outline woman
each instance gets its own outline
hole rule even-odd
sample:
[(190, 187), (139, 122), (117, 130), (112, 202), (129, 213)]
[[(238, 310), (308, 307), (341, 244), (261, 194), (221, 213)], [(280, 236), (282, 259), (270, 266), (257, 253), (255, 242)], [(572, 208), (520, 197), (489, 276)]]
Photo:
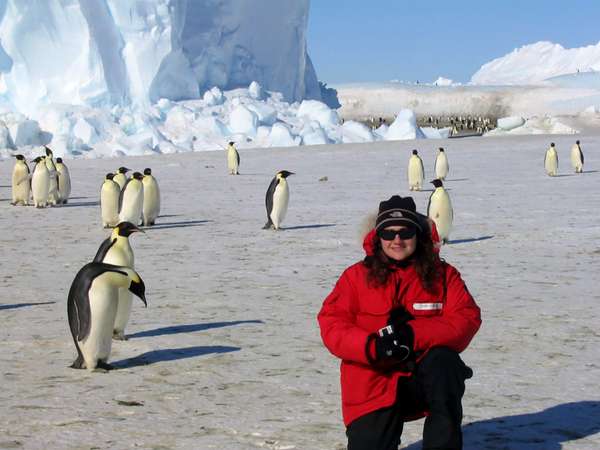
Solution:
[(404, 422), (426, 416), (423, 433), (423, 449), (462, 449), (462, 396), (464, 392), (464, 379), (472, 377), (472, 371), (460, 360), (459, 353), (466, 348), (481, 324), (480, 311), (455, 268), (440, 260), (431, 238), (431, 232), (425, 217), (417, 213), (413, 198), (394, 196), (380, 204), (375, 227), (364, 239), (365, 258), (344, 271), (333, 290), (325, 300), (318, 316), (322, 339), (326, 347), (341, 360), (342, 411), (350, 450), (397, 450)]

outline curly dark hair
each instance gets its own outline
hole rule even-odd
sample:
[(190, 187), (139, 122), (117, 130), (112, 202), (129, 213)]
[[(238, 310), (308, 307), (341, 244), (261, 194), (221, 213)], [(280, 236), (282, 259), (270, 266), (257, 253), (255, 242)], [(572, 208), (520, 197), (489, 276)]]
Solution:
[[(435, 253), (432, 239), (430, 233), (417, 233), (417, 240), (415, 252), (411, 255), (410, 260), (414, 265), (418, 276), (426, 291), (435, 293), (435, 283), (437, 279), (441, 274), (439, 270), (439, 256)], [(386, 284), (390, 275), (394, 270), (395, 263), (383, 251), (379, 237), (376, 234), (373, 239), (373, 246), (374, 250), (373, 254), (365, 257), (362, 263), (368, 268), (367, 278), (370, 285), (374, 287), (379, 287)]]

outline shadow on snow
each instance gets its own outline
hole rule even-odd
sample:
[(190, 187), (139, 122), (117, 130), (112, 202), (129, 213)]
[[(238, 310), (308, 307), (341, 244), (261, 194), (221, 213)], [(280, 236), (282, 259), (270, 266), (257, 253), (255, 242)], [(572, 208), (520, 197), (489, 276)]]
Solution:
[(487, 235), (489, 236), (484, 236), (476, 238), (459, 239), (453, 240), (448, 241), (448, 244), (451, 245), (467, 243), (476, 242), (491, 239), (495, 236), (491, 235)]
[(44, 305), (54, 304), (57, 302), (51, 301), (49, 302), (28, 303), (10, 304), (4, 304), (0, 305), (0, 310), (3, 310), (14, 309), (33, 306)]
[(80, 202), (68, 203), (60, 205), (57, 206), (59, 207), (82, 207), (99, 206), (101, 202), (97, 201), (90, 201), (86, 202)]
[(264, 322), (260, 320), (244, 320), (240, 321), (221, 322), (180, 325), (159, 328), (152, 330), (144, 331), (128, 335), (128, 338), (132, 339), (136, 338), (185, 333), (190, 333), (199, 331), (203, 331), (208, 329), (239, 325), (240, 324), (263, 324)]
[(144, 353), (138, 356), (117, 361), (110, 363), (118, 369), (128, 368), (152, 364), (158, 362), (173, 361), (211, 354), (218, 354), (242, 350), (238, 347), (222, 346), (194, 346), (185, 348), (167, 349), (155, 350)]
[(206, 223), (213, 222), (210, 220), (193, 220), (189, 221), (175, 222), (170, 222), (160, 223), (153, 225), (144, 227), (140, 227), (145, 231), (152, 230), (166, 229), (177, 228), (189, 227), (198, 226)]
[(282, 231), (286, 231), (304, 229), (312, 229), (316, 228), (333, 227), (337, 225), (335, 224), (313, 224), (311, 225), (301, 225), (288, 227), (284, 227), (280, 228)]
[[(600, 401), (580, 401), (557, 405), (539, 412), (501, 417), (469, 423), (463, 426), (463, 432), (464, 448), (515, 450), (528, 449), (559, 450), (563, 448), (562, 443), (584, 438), (600, 432)], [(414, 450), (421, 449), (422, 442), (417, 442), (405, 448), (405, 450)]]

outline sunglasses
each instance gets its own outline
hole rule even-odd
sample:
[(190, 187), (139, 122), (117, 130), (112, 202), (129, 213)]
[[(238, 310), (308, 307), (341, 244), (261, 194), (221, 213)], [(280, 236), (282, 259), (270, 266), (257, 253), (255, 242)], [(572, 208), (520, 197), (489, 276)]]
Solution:
[(398, 230), (382, 229), (377, 232), (378, 237), (384, 240), (389, 241), (394, 240), (396, 236), (403, 240), (407, 240), (413, 238), (416, 234), (416, 228), (412, 227), (409, 227)]

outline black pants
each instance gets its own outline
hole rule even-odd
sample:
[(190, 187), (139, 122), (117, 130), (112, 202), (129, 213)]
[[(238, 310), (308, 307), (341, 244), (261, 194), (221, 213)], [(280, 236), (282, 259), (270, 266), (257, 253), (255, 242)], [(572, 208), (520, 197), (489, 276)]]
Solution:
[(404, 419), (426, 409), (430, 414), (426, 417), (423, 432), (423, 449), (432, 450), (462, 449), (462, 406), (461, 402), (465, 388), (464, 379), (472, 377), (472, 371), (464, 363), (456, 352), (444, 347), (437, 347), (430, 350), (417, 366), (412, 377), (401, 377), (398, 383), (397, 401), (395, 405), (377, 410), (360, 417), (348, 425), (346, 433), (348, 438), (348, 450), (397, 450), (402, 432)]

